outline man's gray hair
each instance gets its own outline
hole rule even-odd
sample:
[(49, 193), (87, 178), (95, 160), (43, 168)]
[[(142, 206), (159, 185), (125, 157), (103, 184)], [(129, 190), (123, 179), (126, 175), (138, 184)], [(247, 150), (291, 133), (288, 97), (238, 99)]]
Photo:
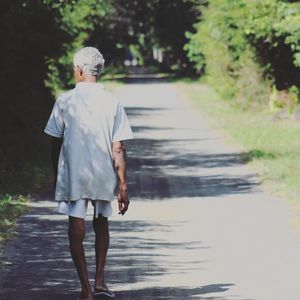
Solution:
[(101, 74), (104, 68), (104, 65), (105, 61), (102, 55), (99, 51), (99, 50), (93, 47), (85, 47), (76, 52), (73, 59), (73, 63), (74, 67), (79, 67), (85, 75), (86, 74), (97, 76)]

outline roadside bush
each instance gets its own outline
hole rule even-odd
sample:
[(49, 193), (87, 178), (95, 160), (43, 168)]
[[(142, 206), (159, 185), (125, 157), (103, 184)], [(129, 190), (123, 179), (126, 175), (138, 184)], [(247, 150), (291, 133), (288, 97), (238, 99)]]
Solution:
[(10, 235), (13, 234), (12, 228), (13, 230), (14, 221), (16, 218), (26, 211), (27, 208), (25, 204), (26, 203), (26, 199), (21, 196), (19, 196), (13, 199), (11, 195), (5, 194), (7, 195), (0, 195), (0, 243), (5, 239), (10, 236)]
[(288, 89), (292, 86), (300, 87), (300, 3), (292, 3), (280, 0), (268, 0), (264, 1), (256, 0), (251, 1), (241, 0), (232, 1), (228, 0), (211, 0), (206, 7), (200, 7), (202, 16), (199, 22), (195, 25), (196, 33), (187, 35), (191, 39), (185, 47), (191, 61), (193, 61), (198, 69), (205, 73), (208, 81), (225, 99), (229, 99), (246, 107), (259, 105), (263, 103), (268, 103), (272, 84), (279, 90)]

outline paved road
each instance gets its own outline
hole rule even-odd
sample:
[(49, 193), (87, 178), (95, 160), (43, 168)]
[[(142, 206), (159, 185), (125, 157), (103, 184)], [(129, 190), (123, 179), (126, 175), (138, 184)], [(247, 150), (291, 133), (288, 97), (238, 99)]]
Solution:
[[(257, 178), (239, 159), (239, 152), (227, 144), (221, 134), (208, 127), (200, 115), (189, 108), (171, 84), (165, 83), (136, 84), (126, 84), (116, 92), (126, 105), (136, 139), (127, 144), (130, 190), (132, 203), (130, 211), (123, 217), (115, 215), (110, 220), (111, 244), (107, 266), (107, 280), (111, 288), (116, 291), (117, 299), (148, 300), (191, 299), (214, 300), (300, 300), (300, 242), (291, 225), (292, 215), (286, 202), (264, 194)], [(0, 271), (0, 300), (74, 299), (78, 290), (78, 280), (68, 252), (66, 229), (66, 217), (56, 214), (51, 201), (32, 202), (32, 211), (20, 219), (17, 236), (6, 244)], [(90, 276), (93, 277), (93, 238), (90, 221), (87, 222), (88, 232), (85, 243), (90, 269)]]

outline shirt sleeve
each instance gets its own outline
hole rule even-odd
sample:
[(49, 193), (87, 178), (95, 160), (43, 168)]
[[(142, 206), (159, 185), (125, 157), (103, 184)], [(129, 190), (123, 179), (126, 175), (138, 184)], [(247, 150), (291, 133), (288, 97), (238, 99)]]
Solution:
[(61, 138), (63, 137), (64, 129), (65, 126), (64, 125), (63, 112), (59, 105), (59, 104), (58, 100), (56, 100), (51, 114), (48, 121), (46, 126), (44, 130), (44, 132), (51, 136)]
[(126, 140), (131, 139), (133, 139), (133, 136), (131, 128), (125, 111), (123, 106), (119, 103), (118, 104), (117, 109), (114, 121), (112, 140), (114, 142)]

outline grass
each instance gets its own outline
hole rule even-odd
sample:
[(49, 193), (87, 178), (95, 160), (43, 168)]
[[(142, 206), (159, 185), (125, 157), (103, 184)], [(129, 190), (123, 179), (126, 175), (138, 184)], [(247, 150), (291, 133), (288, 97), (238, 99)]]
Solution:
[(220, 129), (226, 134), (231, 142), (242, 147), (242, 151), (241, 158), (255, 169), (262, 179), (269, 191), (289, 199), (291, 201), (299, 204), (300, 186), (300, 123), (293, 120), (273, 120), (271, 114), (266, 110), (268, 109), (251, 111), (243, 110), (224, 101), (214, 93), (212, 89), (205, 85), (198, 82), (184, 81), (180, 81), (175, 83), (182, 93), (195, 108), (203, 113), (208, 119), (211, 124)]
[(27, 200), (24, 196), (20, 196), (15, 199), (14, 199), (9, 195), (5, 195), (0, 197), (0, 243), (1, 243), (6, 239), (11, 236), (14, 232), (14, 223), (17, 218), (27, 210), (27, 206), (25, 205)]

